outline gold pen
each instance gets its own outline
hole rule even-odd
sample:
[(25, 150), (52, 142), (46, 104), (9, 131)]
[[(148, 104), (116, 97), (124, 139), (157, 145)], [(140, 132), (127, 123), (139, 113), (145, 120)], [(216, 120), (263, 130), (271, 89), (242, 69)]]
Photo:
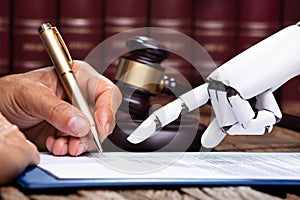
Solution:
[(40, 36), (56, 70), (58, 76), (68, 96), (69, 100), (72, 100), (75, 105), (85, 114), (88, 119), (90, 123), (90, 128), (96, 147), (99, 152), (102, 152), (102, 148), (98, 137), (96, 124), (94, 120), (93, 114), (92, 114), (90, 109), (80, 90), (72, 70), (73, 61), (67, 47), (62, 38), (56, 27), (54, 27), (49, 23), (44, 23), (38, 29)]

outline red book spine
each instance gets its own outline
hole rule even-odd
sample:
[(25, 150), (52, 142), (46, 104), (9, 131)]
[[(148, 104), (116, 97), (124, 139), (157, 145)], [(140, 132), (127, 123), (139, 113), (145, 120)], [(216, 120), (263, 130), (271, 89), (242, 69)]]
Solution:
[[(238, 7), (238, 0), (196, 0), (195, 3), (195, 7), (194, 34), (195, 40), (201, 45), (202, 45), (212, 58), (215, 64), (219, 66), (229, 59), (233, 57), (236, 53), (236, 31), (237, 27)], [(208, 66), (205, 68), (209, 68), (212, 66)]]
[(300, 99), (300, 77), (298, 76), (294, 78), (285, 83), (281, 88), (281, 100), (280, 100), (282, 112), (287, 113), (298, 116), (300, 116), (300, 105), (299, 107)]
[(284, 27), (295, 24), (298, 22), (300, 22), (300, 10), (299, 12), (300, 6), (300, 1), (298, 0), (283, 0), (283, 25)]
[(69, 49), (73, 59), (78, 59), (83, 60), (102, 40), (102, 30), (103, 26), (102, 21), (103, 12), (102, 8), (102, 0), (64, 0), (59, 2), (59, 17), (60, 31)]
[(145, 0), (110, 0), (106, 1), (106, 7), (105, 12), (106, 10), (105, 23), (105, 38), (107, 38), (121, 32), (140, 27), (145, 27), (147, 24), (147, 1)]
[(238, 30), (239, 28), (238, 43), (238, 51), (240, 52), (252, 46), (256, 43), (276, 32), (280, 29), (281, 5), (281, 0), (240, 0), (240, 12), (239, 23)]
[(114, 80), (114, 74), (115, 76), (118, 61), (117, 61), (119, 52), (123, 52), (127, 50), (126, 45), (126, 41), (133, 36), (129, 33), (124, 33), (124, 31), (132, 30), (137, 28), (146, 27), (147, 25), (147, 0), (107, 0), (105, 7), (105, 40), (119, 33), (123, 33), (121, 37), (116, 36), (110, 43), (107, 43), (108, 46), (105, 47), (105, 53), (104, 66), (108, 66), (105, 70), (104, 74), (111, 80)]
[(166, 66), (165, 74), (170, 77), (174, 78), (179, 82), (183, 84), (189, 84), (193, 86), (195, 85), (193, 74), (194, 69), (192, 65), (188, 62), (179, 54), (183, 52), (187, 55), (192, 55), (192, 50), (184, 41), (180, 39), (180, 35), (175, 32), (179, 32), (188, 36), (192, 37), (192, 26), (193, 0), (187, 0), (184, 1), (180, 0), (150, 0), (150, 27), (157, 27), (164, 28), (164, 30), (154, 30), (154, 29), (150, 31), (150, 37), (151, 37), (161, 42), (172, 52), (169, 58), (165, 60), (163, 64)]
[(52, 65), (51, 61), (41, 41), (37, 30), (39, 26), (43, 23), (48, 22), (55, 26), (56, 20), (56, 1), (52, 0), (35, 0), (27, 1), (19, 0), (15, 0), (13, 7), (13, 72), (23, 72), (42, 67)]
[(10, 55), (10, 7), (10, 1), (8, 0), (0, 0), (0, 48), (0, 77), (9, 73), (10, 63), (9, 65)]
[[(290, 80), (281, 87), (281, 108), (283, 112), (295, 115), (300, 116), (300, 105), (299, 107), (300, 99), (300, 77), (298, 76)], [(300, 21), (300, 1), (298, 0), (284, 0), (283, 3), (283, 23), (282, 23), (284, 27), (295, 24)]]

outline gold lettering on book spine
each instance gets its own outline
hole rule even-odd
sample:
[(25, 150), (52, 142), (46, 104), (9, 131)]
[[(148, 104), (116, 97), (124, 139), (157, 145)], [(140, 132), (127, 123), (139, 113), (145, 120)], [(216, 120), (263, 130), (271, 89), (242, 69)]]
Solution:
[(14, 66), (22, 66), (22, 69), (28, 70), (44, 67), (49, 66), (51, 65), (51, 61), (50, 60), (48, 61), (35, 61), (25, 60), (27, 61), (23, 60), (17, 60), (19, 61), (14, 61)]
[(34, 43), (30, 42), (32, 43), (23, 43), (22, 48), (23, 51), (32, 52), (45, 52), (45, 51), (44, 47), (42, 43)]
[(272, 32), (276, 31), (279, 27), (279, 23), (275, 22), (241, 22), (240, 25), (240, 30), (241, 28), (240, 34), (241, 36), (250, 37), (254, 37), (263, 38), (269, 36)]
[(101, 26), (102, 23), (100, 18), (68, 18), (64, 17), (60, 19), (60, 21), (62, 25), (62, 27), (66, 26), (79, 27), (94, 27)]
[(68, 44), (69, 48), (73, 50), (82, 50), (86, 51), (87, 50), (91, 50), (94, 46), (98, 45), (96, 44), (91, 42), (77, 41), (70, 41)]
[(235, 36), (235, 30), (236, 22), (232, 21), (221, 21), (215, 20), (217, 21), (209, 20), (205, 21), (201, 20), (197, 20), (195, 23), (196, 30), (195, 33), (196, 36), (216, 36), (220, 37), (220, 36), (224, 37), (231, 36)]
[(113, 25), (114, 26), (121, 26), (136, 27), (137, 24), (145, 24), (146, 22), (147, 21), (143, 18), (135, 17), (107, 17), (105, 20), (106, 23), (109, 24)]
[(206, 43), (202, 46), (209, 52), (214, 53), (224, 53), (227, 49), (228, 51), (228, 46), (226, 44), (222, 43)]

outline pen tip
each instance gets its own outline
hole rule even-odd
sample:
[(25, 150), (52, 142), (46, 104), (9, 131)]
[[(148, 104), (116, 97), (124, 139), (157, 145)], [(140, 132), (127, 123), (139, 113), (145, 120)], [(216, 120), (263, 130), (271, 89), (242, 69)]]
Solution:
[(96, 125), (93, 125), (89, 128), (91, 128), (91, 131), (95, 145), (98, 152), (103, 152), (103, 150), (100, 142), (98, 136), (98, 132), (95, 126)]

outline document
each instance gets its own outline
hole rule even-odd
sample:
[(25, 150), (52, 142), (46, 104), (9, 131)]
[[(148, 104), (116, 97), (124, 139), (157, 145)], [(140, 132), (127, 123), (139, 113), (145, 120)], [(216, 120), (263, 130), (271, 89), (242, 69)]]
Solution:
[(199, 152), (175, 153), (176, 152), (164, 153), (160, 152), (152, 153), (110, 152), (105, 152), (101, 154), (87, 154), (83, 156), (76, 157), (64, 156), (56, 156), (46, 153), (41, 153), (41, 160), (39, 167), (51, 174), (59, 179), (198, 179), (225, 179), (231, 180), (235, 179), (242, 180), (248, 179), (261, 180), (300, 180), (300, 153), (257, 153), (235, 152), (211, 152), (207, 153)]

